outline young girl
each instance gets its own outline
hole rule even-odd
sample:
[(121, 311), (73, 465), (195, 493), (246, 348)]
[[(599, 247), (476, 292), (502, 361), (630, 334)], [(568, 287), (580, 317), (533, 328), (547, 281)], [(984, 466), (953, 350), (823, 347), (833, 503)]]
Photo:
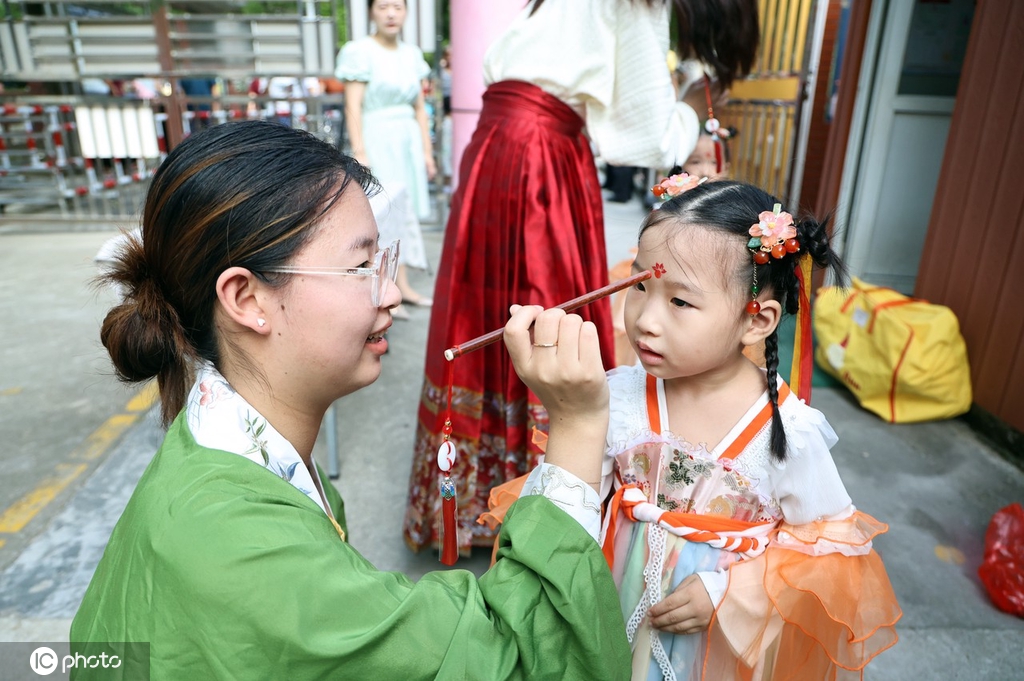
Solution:
[[(901, 615), (882, 563), (871, 547), (871, 539), (887, 527), (854, 508), (828, 450), (838, 439), (822, 414), (802, 402), (777, 375), (778, 324), (783, 311), (794, 314), (801, 303), (799, 269), (803, 257), (842, 273), (824, 225), (810, 219), (795, 222), (775, 198), (751, 185), (724, 181), (700, 184), (670, 199), (642, 223), (634, 271), (652, 270), (654, 277), (630, 289), (625, 302), (625, 330), (641, 364), (609, 371), (610, 415), (603, 490), (616, 489), (605, 515), (604, 549), (617, 585), (633, 653), (633, 679), (831, 679), (847, 674), (859, 679), (865, 663), (897, 641), (893, 626)], [(765, 341), (766, 370), (745, 358), (743, 348)]]

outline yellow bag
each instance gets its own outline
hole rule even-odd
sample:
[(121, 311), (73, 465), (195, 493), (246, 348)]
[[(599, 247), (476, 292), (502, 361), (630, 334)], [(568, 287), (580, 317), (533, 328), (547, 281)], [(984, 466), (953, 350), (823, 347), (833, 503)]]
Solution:
[(967, 412), (973, 399), (966, 349), (956, 316), (949, 308), (908, 297), (894, 290), (870, 285), (854, 277), (851, 289), (828, 287), (819, 290), (814, 306), (814, 330), (817, 342), (815, 357), (821, 367), (849, 388), (864, 408), (891, 422), (915, 422), (953, 417)]

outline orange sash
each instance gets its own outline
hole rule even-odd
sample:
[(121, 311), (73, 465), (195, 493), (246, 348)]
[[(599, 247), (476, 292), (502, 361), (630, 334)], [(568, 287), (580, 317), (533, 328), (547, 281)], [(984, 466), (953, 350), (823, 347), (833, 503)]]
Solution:
[(775, 522), (755, 523), (717, 516), (683, 512), (666, 511), (647, 500), (643, 491), (632, 483), (619, 488), (611, 500), (608, 511), (608, 524), (602, 549), (610, 567), (614, 562), (614, 543), (620, 511), (631, 522), (655, 522), (671, 533), (684, 538), (688, 541), (706, 543), (717, 548), (756, 557), (763, 552), (768, 542), (768, 536)]

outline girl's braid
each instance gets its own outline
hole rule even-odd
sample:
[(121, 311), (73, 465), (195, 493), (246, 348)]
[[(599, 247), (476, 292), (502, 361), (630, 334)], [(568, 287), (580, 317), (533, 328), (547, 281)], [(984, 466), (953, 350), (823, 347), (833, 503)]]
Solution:
[(765, 340), (765, 353), (768, 395), (772, 407), (771, 436), (770, 447), (772, 458), (779, 463), (785, 461), (787, 448), (786, 437), (782, 424), (779, 406), (779, 396), (777, 380), (778, 354), (778, 333), (776, 329)]

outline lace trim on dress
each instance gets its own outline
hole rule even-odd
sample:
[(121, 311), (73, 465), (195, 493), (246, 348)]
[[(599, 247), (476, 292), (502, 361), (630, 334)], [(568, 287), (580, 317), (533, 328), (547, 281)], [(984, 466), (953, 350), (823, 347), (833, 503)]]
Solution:
[(768, 468), (771, 462), (770, 453), (770, 438), (771, 430), (769, 421), (754, 437), (739, 455), (733, 459), (732, 468), (741, 475), (750, 480), (763, 506), (774, 509), (777, 513), (777, 517), (781, 517), (781, 510), (778, 502), (770, 491)]
[(608, 379), (610, 394), (609, 442), (613, 450), (628, 448), (626, 443), (650, 433), (645, 399), (646, 381), (646, 373), (640, 365), (627, 367), (622, 367), (608, 371)]
[[(652, 572), (650, 576), (645, 575), (648, 579), (648, 584), (653, 585), (651, 605), (659, 601), (660, 597), (660, 576), (663, 570), (664, 554), (666, 543), (665, 530), (657, 525), (651, 523), (648, 527), (649, 547), (656, 544), (659, 548), (656, 557), (653, 551), (651, 557), (656, 559), (656, 563), (652, 562), (650, 566)], [(651, 627), (650, 632), (652, 652), (664, 676), (665, 681), (676, 681), (676, 675), (662, 644), (658, 630)]]
[[(650, 607), (658, 603), (661, 599), (660, 589), (666, 541), (666, 531), (656, 523), (649, 523), (646, 527), (649, 553), (649, 559), (643, 571), (646, 586), (641, 598), (626, 624), (627, 638), (630, 644), (633, 644), (637, 631), (648, 614)], [(657, 629), (650, 627), (649, 633), (652, 653), (661, 670), (666, 681), (676, 681), (676, 676), (662, 643)]]

